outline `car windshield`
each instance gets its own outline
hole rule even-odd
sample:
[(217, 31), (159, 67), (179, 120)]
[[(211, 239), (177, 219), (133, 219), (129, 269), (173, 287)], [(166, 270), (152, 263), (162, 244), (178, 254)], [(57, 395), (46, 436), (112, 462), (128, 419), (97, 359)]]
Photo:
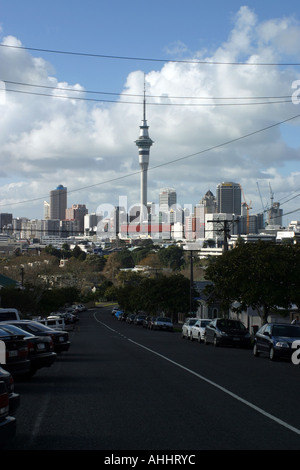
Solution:
[(4, 325), (0, 327), (4, 329), (3, 330), (7, 331), (14, 335), (22, 335), (28, 337), (33, 337), (33, 335), (32, 334), (13, 325)]
[(212, 320), (202, 320), (200, 324), (200, 326), (204, 327), (204, 326), (208, 325), (211, 321)]
[(300, 337), (300, 327), (292, 325), (274, 325), (273, 330), (273, 336), (292, 337)]
[(233, 320), (223, 319), (218, 321), (218, 327), (221, 328), (240, 329), (245, 329), (245, 326), (240, 322), (236, 320)]
[(160, 317), (162, 318), (158, 318), (157, 321), (164, 322), (171, 322), (171, 319), (170, 318)]
[(33, 322), (35, 321), (28, 323), (23, 324), (25, 325), (19, 324), (17, 325), (21, 328), (27, 329), (25, 330), (35, 334), (36, 333), (42, 331), (51, 332), (55, 331), (54, 330), (43, 324), (38, 322)]

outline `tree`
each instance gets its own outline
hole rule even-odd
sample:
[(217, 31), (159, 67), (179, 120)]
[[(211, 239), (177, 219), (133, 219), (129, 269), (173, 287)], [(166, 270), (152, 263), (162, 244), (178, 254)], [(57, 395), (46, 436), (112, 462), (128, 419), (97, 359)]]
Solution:
[(181, 268), (183, 266), (184, 262), (184, 254), (183, 249), (175, 245), (168, 246), (170, 247), (160, 249), (158, 253), (158, 257), (163, 266), (171, 268), (173, 270), (177, 270)]
[[(235, 248), (226, 252), (221, 256), (210, 261), (205, 277), (213, 283), (206, 288), (206, 293), (210, 294), (212, 300), (219, 299), (225, 313), (231, 307), (238, 312), (245, 310), (250, 307), (257, 311), (266, 322), (270, 311), (279, 311), (279, 308), (287, 310), (293, 302), (299, 305), (299, 274), (300, 252), (298, 247), (294, 245), (281, 245), (273, 243), (259, 241), (258, 243), (250, 243), (240, 244)], [(232, 307), (233, 302), (237, 302), (238, 306)]]

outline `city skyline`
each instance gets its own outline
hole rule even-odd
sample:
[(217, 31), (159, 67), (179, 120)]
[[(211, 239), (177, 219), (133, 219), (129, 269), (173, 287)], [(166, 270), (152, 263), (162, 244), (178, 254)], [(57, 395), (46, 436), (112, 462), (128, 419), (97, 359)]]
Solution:
[[(233, 0), (225, 3), (216, 1), (204, 6), (193, 0), (188, 9), (180, 2), (152, 3), (145, 22), (138, 21), (135, 0), (129, 6), (115, 0), (101, 8), (102, 28), (95, 27), (99, 3), (91, 1), (94, 14), (82, 6), (73, 12), (71, 21), (66, 22), (64, 15), (56, 15), (68, 9), (68, 0), (62, 5), (54, 0), (51, 11), (35, 0), (24, 3), (18, 0), (12, 5), (5, 3), (0, 12), (0, 152), (0, 211), (30, 218), (42, 218), (44, 201), (50, 191), (62, 182), (67, 187), (70, 205), (83, 202), (93, 213), (101, 203), (117, 205), (119, 196), (127, 196), (131, 206), (140, 202), (140, 170), (134, 145), (144, 97), (147, 101), (147, 117), (155, 144), (151, 149), (147, 183), (148, 201), (156, 200), (161, 187), (176, 187), (179, 205), (196, 203), (208, 191), (223, 181), (237, 181), (243, 187), (246, 202), (252, 204), (251, 214), (258, 214), (270, 204), (270, 192), (283, 208), (284, 223), (299, 218), (300, 172), (299, 109), (299, 78), (300, 26), (297, 2), (291, 1), (280, 5), (267, 1), (254, 6), (252, 1), (244, 6)], [(79, 24), (83, 35), (77, 35)], [(39, 22), (33, 19), (39, 13)]]

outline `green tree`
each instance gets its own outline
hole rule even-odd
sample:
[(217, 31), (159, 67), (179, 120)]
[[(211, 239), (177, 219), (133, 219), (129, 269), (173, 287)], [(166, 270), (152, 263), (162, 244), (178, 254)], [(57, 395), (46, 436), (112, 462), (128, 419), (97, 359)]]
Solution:
[(158, 253), (158, 257), (160, 261), (163, 266), (168, 267), (173, 270), (178, 270), (183, 266), (184, 262), (184, 253), (182, 248), (175, 245), (168, 246), (170, 247), (160, 249)]
[(299, 297), (297, 300), (297, 292), (299, 288), (299, 247), (292, 245), (283, 245), (261, 241), (257, 243), (248, 243), (240, 244), (235, 248), (226, 252), (221, 256), (210, 261), (205, 277), (214, 283), (206, 288), (206, 292), (210, 294), (212, 301), (218, 298), (225, 313), (235, 301), (239, 305), (233, 309), (239, 312), (251, 307), (258, 312), (265, 322), (271, 311), (279, 311), (279, 308), (288, 309), (294, 301), (299, 306)]

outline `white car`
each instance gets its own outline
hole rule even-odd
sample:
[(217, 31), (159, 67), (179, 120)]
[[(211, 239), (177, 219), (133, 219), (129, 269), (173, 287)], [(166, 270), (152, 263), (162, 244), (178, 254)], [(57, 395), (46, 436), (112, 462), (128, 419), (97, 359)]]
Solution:
[(204, 335), (206, 326), (213, 320), (211, 319), (198, 319), (192, 327), (191, 330), (191, 335), (190, 339), (192, 340), (197, 339), (199, 342), (204, 341)]
[(182, 331), (181, 335), (183, 339), (184, 338), (191, 339), (191, 332), (192, 326), (196, 323), (198, 319), (196, 318), (188, 318), (185, 322), (182, 327)]

